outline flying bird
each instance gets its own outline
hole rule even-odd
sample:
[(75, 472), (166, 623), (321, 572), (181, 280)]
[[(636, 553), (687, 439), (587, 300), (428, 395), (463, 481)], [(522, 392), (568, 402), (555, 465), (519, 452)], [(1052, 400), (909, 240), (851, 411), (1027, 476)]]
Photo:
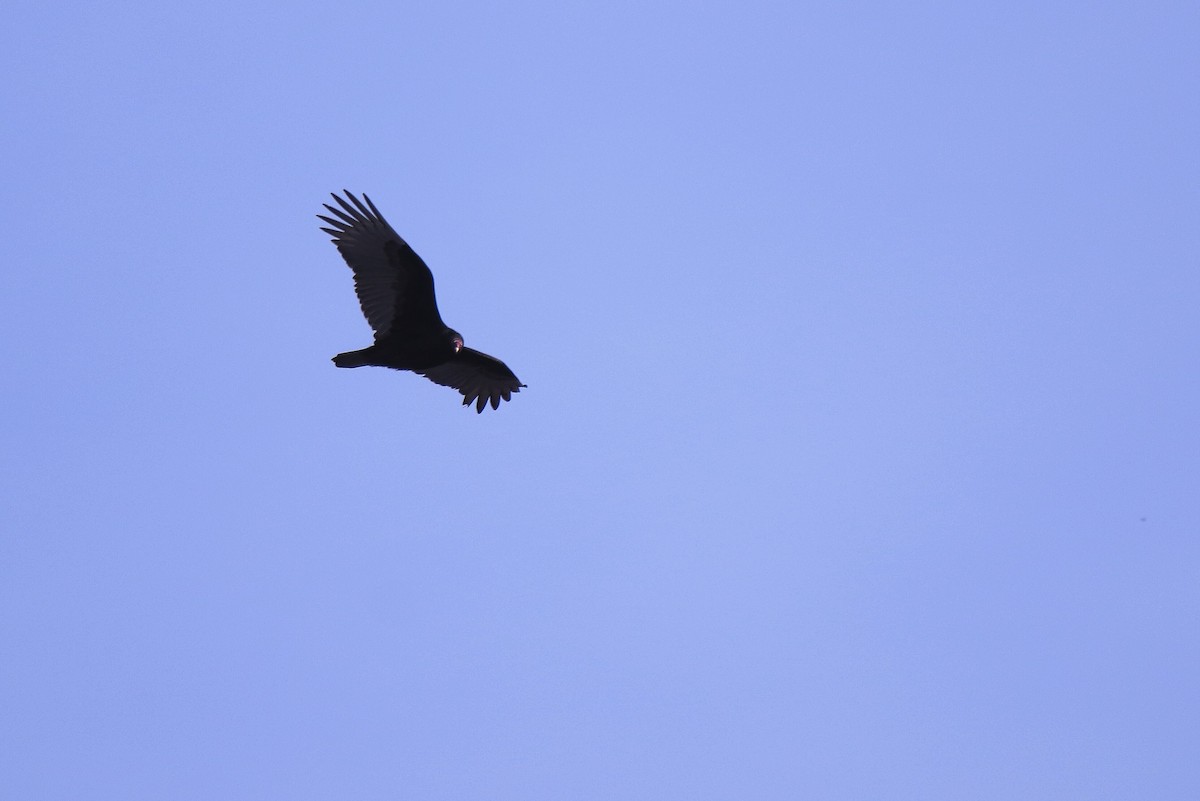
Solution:
[(364, 349), (338, 354), (332, 360), (337, 367), (379, 366), (415, 372), (440, 385), (457, 389), (463, 396), (463, 405), (474, 403), (479, 414), (488, 403), (497, 410), (502, 399), (506, 401), (524, 385), (501, 360), (464, 346), (463, 336), (443, 323), (436, 303), (433, 275), (426, 264), (386, 221), (365, 193), (362, 201), (344, 189), (349, 202), (336, 194), (332, 195), (339, 208), (322, 204), (333, 216), (316, 215), (332, 227), (320, 229), (328, 233), (354, 275), (355, 289), (363, 313), (375, 334), (375, 344)]

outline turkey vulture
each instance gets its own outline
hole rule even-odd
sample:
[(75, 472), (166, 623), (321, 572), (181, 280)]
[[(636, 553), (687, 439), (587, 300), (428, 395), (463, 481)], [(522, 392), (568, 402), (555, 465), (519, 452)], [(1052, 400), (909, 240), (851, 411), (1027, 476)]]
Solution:
[(335, 194), (331, 195), (340, 209), (323, 204), (334, 217), (316, 216), (333, 227), (320, 229), (328, 233), (354, 275), (355, 289), (364, 315), (375, 333), (375, 344), (364, 349), (339, 354), (332, 359), (337, 367), (380, 366), (415, 372), (440, 385), (451, 387), (462, 393), (464, 406), (475, 402), (479, 414), (489, 402), (496, 410), (502, 399), (507, 401), (524, 386), (504, 362), (464, 346), (462, 335), (444, 324), (436, 304), (433, 276), (425, 263), (385, 220), (365, 193), (364, 203), (344, 189), (349, 202)]

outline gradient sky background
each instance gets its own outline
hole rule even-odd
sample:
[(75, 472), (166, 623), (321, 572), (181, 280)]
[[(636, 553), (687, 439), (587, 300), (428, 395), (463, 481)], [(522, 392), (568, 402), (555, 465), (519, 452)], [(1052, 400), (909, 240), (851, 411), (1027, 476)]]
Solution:
[[(1200, 8), (1196, 3), (239, 3), (14, 4), (1, 31), (4, 394), (0, 558), (0, 796), (6, 799), (1196, 799), (1200, 794)], [(341, 188), (367, 193), (435, 271), (443, 316), (475, 347), (504, 359), (529, 387), (495, 413), (463, 410), (455, 393), (403, 372), (334, 369), (330, 356), (371, 342), (345, 267), (313, 216)]]

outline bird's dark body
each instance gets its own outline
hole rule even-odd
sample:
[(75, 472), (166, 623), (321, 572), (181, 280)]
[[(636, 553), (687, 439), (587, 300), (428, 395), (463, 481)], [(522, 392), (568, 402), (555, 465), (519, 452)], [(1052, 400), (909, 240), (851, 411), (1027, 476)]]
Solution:
[(454, 344), (441, 337), (407, 339), (399, 337), (388, 337), (367, 348), (339, 354), (332, 358), (337, 367), (351, 368), (365, 366), (378, 366), (401, 370), (417, 371), (429, 369), (446, 362), (456, 355)]
[(371, 347), (339, 354), (332, 359), (337, 367), (379, 366), (416, 372), (441, 385), (452, 387), (462, 392), (464, 406), (474, 402), (479, 413), (489, 402), (493, 409), (524, 386), (502, 361), (464, 346), (462, 336), (444, 324), (437, 307), (432, 273), (423, 261), (383, 218), (368, 197), (364, 195), (365, 204), (347, 191), (348, 200), (332, 195), (340, 208), (324, 205), (336, 218), (317, 216), (333, 227), (325, 228), (355, 276), (355, 288), (365, 317), (375, 332), (375, 342)]

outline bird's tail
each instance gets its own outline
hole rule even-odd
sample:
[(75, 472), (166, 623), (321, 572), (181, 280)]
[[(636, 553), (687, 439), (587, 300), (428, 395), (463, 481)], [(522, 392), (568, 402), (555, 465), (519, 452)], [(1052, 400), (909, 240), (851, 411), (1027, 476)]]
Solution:
[(371, 353), (372, 348), (367, 348), (360, 350), (342, 353), (333, 357), (332, 361), (338, 368), (354, 368), (374, 364)]

